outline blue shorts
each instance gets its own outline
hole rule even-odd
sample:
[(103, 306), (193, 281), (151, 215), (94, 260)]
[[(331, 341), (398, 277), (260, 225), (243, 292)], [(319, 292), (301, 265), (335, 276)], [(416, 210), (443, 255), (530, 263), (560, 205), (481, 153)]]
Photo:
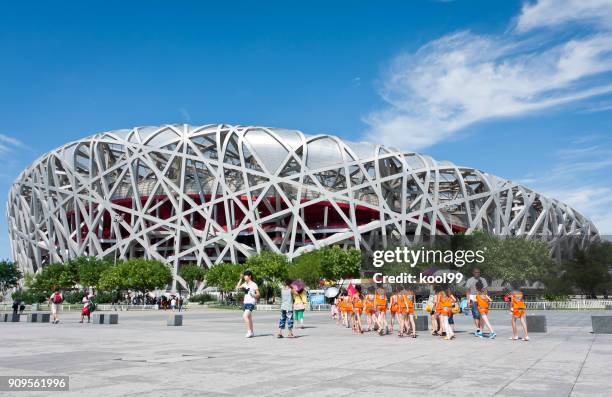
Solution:
[(479, 311), (478, 312), (478, 307), (476, 302), (472, 302), (471, 310), (472, 312), (472, 317), (477, 320), (481, 318)]
[(255, 307), (255, 305), (253, 304), (243, 304), (243, 310), (246, 311), (253, 311)]

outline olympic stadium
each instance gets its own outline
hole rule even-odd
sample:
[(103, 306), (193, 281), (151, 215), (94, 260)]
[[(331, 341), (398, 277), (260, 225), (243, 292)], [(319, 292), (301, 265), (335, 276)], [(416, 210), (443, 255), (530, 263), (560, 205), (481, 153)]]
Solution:
[(549, 241), (552, 249), (561, 250), (569, 244), (584, 244), (598, 236), (597, 228), (584, 216), (567, 205), (513, 182), (470, 167), (459, 166), (424, 155), (375, 144), (349, 142), (332, 135), (307, 135), (295, 130), (249, 126), (215, 125), (162, 125), (105, 132), (66, 144), (42, 156), (20, 174), (9, 192), (7, 210), (9, 233), (14, 260), (27, 272), (34, 272), (47, 264), (82, 256), (127, 258), (141, 256), (161, 260), (172, 265), (175, 276), (182, 262), (210, 266), (223, 261), (240, 261), (261, 250), (280, 252), (293, 258), (308, 250), (332, 244), (356, 247), (367, 253), (390, 244), (408, 244), (441, 236), (482, 230), (498, 235), (520, 235)]

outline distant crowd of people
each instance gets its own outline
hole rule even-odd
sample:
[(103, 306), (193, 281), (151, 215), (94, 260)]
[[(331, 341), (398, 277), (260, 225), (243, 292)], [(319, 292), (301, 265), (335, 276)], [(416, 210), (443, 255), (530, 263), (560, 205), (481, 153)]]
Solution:
[[(385, 287), (371, 287), (363, 292), (360, 285), (353, 287), (351, 284), (350, 288), (342, 290), (334, 301), (331, 314), (338, 324), (350, 328), (357, 334), (374, 331), (381, 335), (393, 334), (397, 323), (399, 336), (417, 337), (415, 318), (417, 314), (415, 292), (410, 288), (394, 288), (389, 296)], [(445, 288), (441, 286), (434, 286), (434, 292), (424, 310), (431, 316), (432, 335), (441, 337), (445, 340), (455, 340), (454, 315), (464, 310), (452, 288)], [(481, 338), (486, 337), (494, 339), (497, 335), (488, 317), (490, 302), (492, 301), (487, 292), (487, 282), (481, 275), (480, 269), (474, 269), (472, 277), (467, 280), (465, 287), (465, 309), (470, 311), (476, 328), (474, 335)], [(525, 317), (526, 309), (523, 293), (517, 289), (508, 294), (508, 307), (511, 313), (512, 336), (508, 339), (518, 340), (517, 320), (523, 328), (523, 341), (530, 341)], [(365, 314), (365, 328), (361, 320)], [(489, 333), (484, 333), (485, 325)]]

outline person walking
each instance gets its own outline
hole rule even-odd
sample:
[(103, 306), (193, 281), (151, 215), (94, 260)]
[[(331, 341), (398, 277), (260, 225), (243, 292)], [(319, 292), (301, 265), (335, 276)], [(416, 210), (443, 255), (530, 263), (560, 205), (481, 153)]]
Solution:
[(181, 312), (183, 309), (184, 300), (182, 296), (179, 295), (177, 302), (178, 312)]
[(294, 320), (293, 303), (293, 291), (291, 285), (293, 281), (290, 279), (285, 279), (281, 291), (281, 305), (280, 309), (281, 313), (279, 323), (279, 330), (276, 338), (283, 338), (283, 331), (287, 325), (288, 330), (288, 338), (294, 338), (293, 331)]
[(83, 323), (84, 321), (84, 317), (87, 316), (88, 320), (87, 322), (90, 323), (90, 318), (92, 310), (91, 309), (91, 295), (89, 296), (84, 296), (82, 300), (83, 306), (81, 316), (81, 320), (78, 322)]
[(482, 326), (481, 322), (481, 318), (476, 300), (477, 292), (476, 283), (481, 282), (485, 291), (488, 287), (488, 283), (481, 275), (481, 270), (478, 268), (474, 268), (472, 272), (473, 276), (467, 280), (465, 286), (466, 292), (466, 296), (468, 303), (468, 308), (471, 308), (472, 315), (476, 329), (474, 335), (479, 337), (483, 335), (481, 330)]
[(293, 306), (295, 322), (299, 324), (299, 325), (302, 330), (304, 327), (304, 314), (308, 300), (307, 293), (305, 289), (298, 290), (294, 288), (293, 291)]
[(52, 324), (56, 324), (59, 323), (59, 310), (60, 306), (63, 301), (63, 296), (62, 294), (57, 288), (49, 298), (48, 301), (51, 307), (52, 317)]
[(176, 308), (177, 302), (177, 300), (175, 296), (172, 296), (170, 303), (171, 311), (174, 312)]
[(254, 337), (254, 331), (252, 315), (256, 303), (260, 296), (258, 285), (253, 280), (253, 275), (250, 270), (246, 270), (240, 277), (236, 286), (236, 290), (240, 290), (244, 292), (243, 305), (243, 318), (247, 329), (246, 338), (250, 338)]
[(15, 316), (16, 314), (17, 316), (20, 305), (20, 301), (17, 299), (18, 300), (14, 300), (12, 305), (13, 313)]

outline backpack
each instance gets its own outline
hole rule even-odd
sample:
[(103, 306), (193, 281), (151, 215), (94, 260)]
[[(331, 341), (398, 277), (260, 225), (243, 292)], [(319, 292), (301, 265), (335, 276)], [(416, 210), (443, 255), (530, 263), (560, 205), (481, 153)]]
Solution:
[(92, 301), (90, 299), (89, 304), (89, 309), (90, 313), (96, 310), (97, 307), (96, 304)]
[(63, 299), (61, 295), (59, 294), (54, 294), (53, 300), (52, 298), (53, 303), (58, 304), (62, 303)]

